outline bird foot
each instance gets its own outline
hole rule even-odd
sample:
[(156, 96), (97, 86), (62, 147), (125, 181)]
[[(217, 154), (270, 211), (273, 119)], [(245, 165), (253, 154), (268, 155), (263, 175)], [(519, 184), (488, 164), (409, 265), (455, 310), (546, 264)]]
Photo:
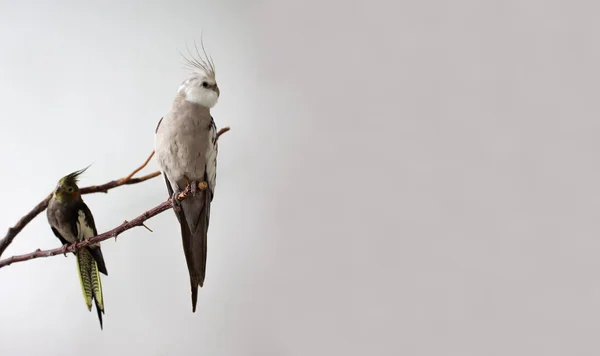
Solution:
[(194, 196), (195, 196), (198, 191), (205, 191), (208, 187), (208, 186), (207, 182), (203, 181), (202, 182), (192, 181), (190, 184), (190, 191), (193, 197)]
[(66, 244), (62, 246), (62, 250), (61, 252), (63, 253), (64, 257), (67, 257), (67, 254), (69, 245), (67, 244)]
[(180, 192), (176, 191), (174, 191), (171, 197), (171, 198), (173, 209), (176, 213), (179, 213), (181, 210), (181, 203), (178, 199)]
[(191, 181), (189, 184), (191, 194), (194, 196), (196, 195), (198, 186), (198, 182), (196, 181)]

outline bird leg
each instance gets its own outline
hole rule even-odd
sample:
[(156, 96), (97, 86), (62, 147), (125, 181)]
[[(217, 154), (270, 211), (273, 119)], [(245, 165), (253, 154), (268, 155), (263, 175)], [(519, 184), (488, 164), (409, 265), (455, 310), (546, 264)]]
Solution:
[(181, 212), (181, 203), (178, 199), (179, 194), (181, 193), (178, 189), (174, 189), (174, 191), (171, 197), (172, 204), (173, 210), (177, 213)]
[(181, 211), (181, 201), (179, 201), (178, 197), (181, 193), (181, 191), (176, 183), (172, 185), (173, 192), (171, 198), (172, 206), (175, 213), (179, 214)]
[(184, 178), (186, 182), (186, 189), (190, 188), (189, 189), (193, 196), (194, 195), (195, 195), (194, 181), (190, 180), (188, 176), (186, 175), (184, 175)]
[(194, 196), (197, 194), (198, 190), (203, 191), (207, 189), (208, 185), (207, 183), (203, 181), (201, 182), (194, 180), (189, 179), (186, 174), (185, 176), (184, 174), (184, 178), (186, 182), (187, 186), (190, 190), (190, 193)]
[(203, 181), (200, 182), (195, 180), (191, 180), (186, 176), (188, 175), (184, 175), (184, 178), (186, 182), (186, 189), (190, 189), (189, 190), (192, 196), (195, 196), (199, 190), (202, 191), (207, 190), (208, 186), (207, 182)]
[(62, 251), (64, 256), (67, 257), (67, 254), (69, 245), (67, 244), (66, 244), (62, 246)]
[(194, 196), (195, 196), (197, 192), (198, 188), (198, 182), (194, 180), (190, 184), (190, 191), (193, 197)]

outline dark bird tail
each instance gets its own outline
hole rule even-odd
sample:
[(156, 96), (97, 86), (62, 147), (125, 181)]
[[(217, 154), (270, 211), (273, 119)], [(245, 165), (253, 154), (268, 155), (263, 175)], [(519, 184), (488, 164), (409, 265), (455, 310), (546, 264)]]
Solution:
[(88, 246), (92, 256), (96, 262), (97, 263), (98, 271), (104, 275), (108, 275), (102, 252), (99, 246)]
[(97, 299), (94, 299), (95, 303), (97, 314), (99, 321), (101, 329), (102, 331), (103, 329), (103, 319), (102, 315), (104, 314), (104, 309), (103, 305), (100, 305)]
[[(205, 278), (207, 254), (207, 235), (210, 213), (211, 193), (208, 191), (199, 191), (195, 196), (191, 196), (181, 202), (181, 209), (174, 211), (177, 217), (181, 228), (182, 242), (190, 279), (192, 303), (192, 311), (195, 312), (196, 308), (198, 293), (198, 286), (202, 287), (204, 283)], [(173, 190), (168, 179), (164, 177), (170, 197), (173, 193)]]
[(95, 305), (101, 329), (103, 329), (103, 320), (102, 316), (104, 313), (104, 306), (102, 286), (99, 272), (99, 265), (93, 260), (92, 267), (92, 290), (94, 298)]
[[(192, 302), (192, 311), (195, 312), (196, 308), (198, 292), (198, 286), (202, 287), (204, 283), (206, 271), (208, 218), (206, 212), (209, 207), (210, 202), (206, 202), (203, 192), (201, 196), (191, 197), (182, 202), (183, 218), (181, 223), (182, 241), (189, 273)], [(189, 218), (197, 218), (196, 224), (188, 224)]]

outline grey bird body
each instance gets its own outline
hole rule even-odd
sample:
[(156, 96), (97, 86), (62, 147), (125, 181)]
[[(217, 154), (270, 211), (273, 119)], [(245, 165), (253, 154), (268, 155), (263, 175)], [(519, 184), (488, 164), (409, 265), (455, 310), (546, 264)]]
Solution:
[(188, 186), (195, 188), (201, 182), (207, 182), (207, 190), (194, 189), (192, 195), (175, 206), (174, 210), (180, 224), (182, 242), (190, 279), (193, 313), (196, 308), (198, 286), (203, 287), (206, 273), (207, 237), (211, 204), (216, 184), (217, 130), (209, 109), (216, 104), (219, 94), (214, 75), (214, 65), (203, 62), (205, 66), (196, 61), (193, 65), (196, 71), (181, 85), (169, 111), (158, 123), (155, 133), (155, 151), (158, 163), (164, 175), (169, 194), (174, 197)]
[(181, 191), (189, 184), (188, 180), (206, 181), (213, 190), (216, 183), (216, 159), (217, 146), (216, 141), (216, 127), (209, 109), (198, 104), (185, 100), (184, 94), (178, 93), (168, 114), (162, 118), (156, 130), (155, 146), (158, 163), (173, 189)]

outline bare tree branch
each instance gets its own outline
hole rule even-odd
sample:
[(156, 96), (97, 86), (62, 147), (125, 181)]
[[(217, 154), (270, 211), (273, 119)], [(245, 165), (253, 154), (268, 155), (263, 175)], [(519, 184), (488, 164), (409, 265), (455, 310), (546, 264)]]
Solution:
[(119, 182), (124, 183), (128, 181), (136, 174), (141, 170), (149, 163), (150, 159), (154, 156), (155, 152), (154, 149), (152, 152), (143, 164), (137, 168), (126, 177), (119, 180)]
[(85, 187), (80, 189), (81, 194), (102, 193), (108, 193), (108, 190), (124, 185), (129, 185), (143, 182), (158, 176), (162, 174), (158, 171), (146, 175), (138, 178), (129, 178), (128, 180), (120, 179), (111, 181), (102, 185)]
[[(34, 252), (22, 255), (13, 256), (0, 261), (0, 268), (5, 267), (14, 263), (22, 262), (37, 258), (47, 257), (74, 252), (83, 247), (106, 240), (112, 237), (116, 238), (120, 234), (135, 227), (144, 226), (145, 221), (173, 207), (173, 201), (169, 199), (153, 208), (143, 213), (139, 216), (130, 221), (123, 222), (120, 226), (89, 239), (49, 250), (42, 250), (38, 249)], [(177, 198), (178, 202), (185, 199), (192, 194), (188, 186)], [(206, 189), (206, 183), (202, 182), (198, 184), (198, 189)]]
[[(51, 195), (50, 193), (28, 213), (19, 220), (13, 227), (9, 228), (7, 233), (4, 238), (0, 242), (0, 256), (2, 255), (8, 246), (12, 243), (14, 239), (28, 223), (32, 221), (33, 219), (47, 208)], [(135, 184), (148, 180), (160, 175), (160, 172), (155, 172), (139, 178), (130, 178), (126, 180), (121, 179), (112, 181), (102, 185), (85, 187), (80, 190), (82, 194), (98, 193), (99, 192), (107, 193), (111, 189), (124, 185)]]
[[(143, 182), (161, 175), (159, 171), (154, 172), (138, 178), (133, 178), (133, 176), (145, 167), (154, 155), (154, 150), (143, 164), (130, 173), (129, 176), (100, 185), (81, 188), (81, 194), (102, 193), (106, 193), (111, 189), (124, 185), (134, 184)], [(19, 220), (13, 227), (9, 228), (4, 238), (0, 242), (0, 256), (2, 255), (8, 246), (12, 243), (14, 239), (23, 229), (26, 225), (47, 208), (51, 195), (50, 193), (28, 213)], [(223, 127), (217, 134), (217, 139), (224, 133), (230, 130), (230, 127)], [(155, 215), (163, 211), (163, 210), (156, 213)]]
[(18, 233), (30, 222), (39, 214), (45, 210), (48, 205), (51, 195), (49, 195), (38, 204), (27, 214), (20, 219), (13, 227), (9, 228), (7, 233), (4, 238), (0, 242), (0, 256), (12, 242)]

